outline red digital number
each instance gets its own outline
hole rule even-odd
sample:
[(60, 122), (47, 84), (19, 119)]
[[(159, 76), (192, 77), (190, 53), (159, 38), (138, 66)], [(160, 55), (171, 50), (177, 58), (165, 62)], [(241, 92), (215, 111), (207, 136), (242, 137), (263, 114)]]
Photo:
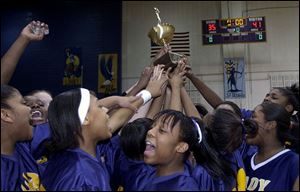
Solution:
[(212, 24), (208, 24), (208, 30), (211, 31), (215, 31), (216, 30), (216, 26), (213, 22)]
[(259, 24), (259, 28), (261, 28), (261, 21), (259, 21), (258, 24)]
[(258, 27), (258, 23), (255, 21), (256, 22), (252, 22), (252, 26), (256, 28)]
[(261, 21), (254, 21), (256, 22), (252, 22), (252, 26), (255, 28), (261, 28), (261, 24), (262, 26)]

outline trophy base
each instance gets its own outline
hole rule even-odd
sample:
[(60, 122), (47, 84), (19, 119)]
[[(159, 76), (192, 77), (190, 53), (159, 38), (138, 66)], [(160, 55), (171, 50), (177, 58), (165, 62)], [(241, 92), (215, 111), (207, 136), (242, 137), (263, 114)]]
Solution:
[(179, 54), (172, 52), (168, 52), (166, 53), (160, 57), (156, 59), (153, 63), (154, 67), (155, 66), (159, 64), (161, 64), (165, 65), (165, 69), (166, 71), (169, 67), (174, 68), (177, 66), (178, 62), (183, 56)]

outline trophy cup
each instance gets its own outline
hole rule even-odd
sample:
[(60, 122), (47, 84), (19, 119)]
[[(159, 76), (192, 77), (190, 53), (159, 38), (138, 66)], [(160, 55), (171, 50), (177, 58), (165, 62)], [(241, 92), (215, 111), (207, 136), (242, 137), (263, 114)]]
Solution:
[[(154, 7), (155, 13), (157, 17), (158, 21), (158, 24), (151, 29), (148, 34), (148, 36), (155, 44), (163, 46), (167, 49), (168, 49), (168, 45), (167, 44), (172, 41), (175, 30), (174, 26), (170, 24), (166, 23), (162, 23), (159, 15), (160, 11), (159, 12), (158, 8)], [(167, 51), (166, 53), (160, 56), (153, 61), (153, 65), (161, 64), (165, 65), (165, 69), (167, 69), (170, 67), (176, 67), (178, 62), (184, 55), (179, 54), (171, 51)]]

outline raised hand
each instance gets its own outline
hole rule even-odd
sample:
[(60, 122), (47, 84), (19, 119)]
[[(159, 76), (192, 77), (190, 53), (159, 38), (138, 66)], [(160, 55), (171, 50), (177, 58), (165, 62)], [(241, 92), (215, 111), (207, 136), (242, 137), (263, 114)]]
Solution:
[(152, 71), (153, 73), (153, 68), (151, 67), (146, 67), (141, 74), (140, 78), (137, 84), (137, 87), (140, 89), (144, 89), (147, 85), (151, 77)]
[(172, 89), (176, 87), (177, 88), (181, 88), (183, 85), (184, 80), (186, 72), (186, 67), (185, 63), (184, 63), (181, 61), (179, 61), (177, 66), (174, 71), (173, 70), (172, 76), (169, 80), (169, 84), (171, 85)]
[(179, 61), (178, 63), (181, 63), (185, 65), (186, 66), (185, 69), (186, 73), (185, 74), (186, 77), (190, 78), (191, 75), (193, 75), (192, 69), (190, 65), (189, 66), (189, 62), (187, 56), (184, 55)]
[[(10, 47), (8, 51), (2, 56), (1, 61), (1, 84), (7, 84), (10, 80), (16, 68), (16, 66), (20, 58), (28, 44), (32, 41), (38, 41), (43, 39), (44, 35), (44, 33), (40, 34), (34, 34), (31, 28), (31, 27), (37, 22), (33, 21), (32, 22), (25, 26), (18, 37), (15, 41)], [(48, 28), (48, 25), (44, 23), (40, 23), (40, 25), (42, 25), (46, 28)]]
[(158, 65), (154, 67), (154, 70), (151, 78), (146, 88), (151, 94), (153, 98), (160, 96), (162, 92), (163, 86), (167, 86), (164, 84), (166, 84), (168, 79), (168, 75), (170, 71), (170, 69), (167, 70), (165, 74), (164, 72), (163, 65)]
[(33, 28), (35, 25), (39, 25), (45, 29), (48, 29), (48, 25), (42, 22), (38, 21), (32, 21), (32, 22), (25, 26), (21, 32), (21, 34), (20, 35), (30, 41), (39, 41), (43, 39), (44, 37), (44, 32), (42, 31), (36, 34), (33, 32)]

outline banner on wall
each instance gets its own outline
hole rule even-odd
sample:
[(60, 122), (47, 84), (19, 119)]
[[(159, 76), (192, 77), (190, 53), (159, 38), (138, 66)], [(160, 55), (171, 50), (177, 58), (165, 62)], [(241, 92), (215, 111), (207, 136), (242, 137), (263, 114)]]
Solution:
[(244, 58), (224, 58), (224, 89), (225, 99), (230, 99), (245, 98), (245, 78), (244, 69), (245, 67)]
[(118, 54), (112, 53), (108, 53), (110, 54), (99, 54), (98, 57), (98, 93), (103, 94), (105, 95), (103, 96), (108, 96), (117, 93), (118, 89), (117, 90), (118, 74)]
[(75, 85), (82, 86), (82, 71), (83, 69), (81, 61), (81, 48), (75, 47), (70, 47), (65, 49), (65, 64), (63, 82), (63, 86), (73, 86)]

